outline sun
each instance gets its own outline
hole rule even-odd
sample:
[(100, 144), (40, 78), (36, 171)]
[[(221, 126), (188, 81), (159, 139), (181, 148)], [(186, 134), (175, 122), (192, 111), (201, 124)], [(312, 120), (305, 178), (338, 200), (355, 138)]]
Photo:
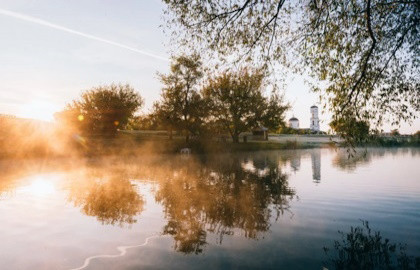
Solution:
[(46, 121), (50, 121), (54, 120), (54, 113), (58, 111), (59, 107), (55, 104), (48, 102), (44, 100), (34, 100), (22, 105), (19, 115), (20, 116), (25, 118), (29, 118)]

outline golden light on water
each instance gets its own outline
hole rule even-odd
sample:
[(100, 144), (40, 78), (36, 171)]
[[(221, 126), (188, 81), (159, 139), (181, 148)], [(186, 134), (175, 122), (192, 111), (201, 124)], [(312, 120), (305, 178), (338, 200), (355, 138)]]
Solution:
[(33, 176), (35, 177), (31, 177), (29, 185), (22, 188), (21, 191), (30, 195), (40, 197), (44, 197), (52, 194), (56, 192), (56, 188), (55, 188), (54, 184), (45, 177), (41, 176)]

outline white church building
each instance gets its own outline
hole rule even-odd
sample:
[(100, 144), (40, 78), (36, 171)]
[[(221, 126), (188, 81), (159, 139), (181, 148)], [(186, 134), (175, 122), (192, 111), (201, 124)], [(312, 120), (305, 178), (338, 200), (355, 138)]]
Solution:
[(320, 131), (319, 121), (318, 112), (318, 107), (314, 105), (310, 107), (311, 116), (310, 121), (310, 129), (313, 131)]
[[(318, 115), (318, 107), (314, 105), (310, 107), (310, 115), (311, 113), (310, 122), (310, 127), (309, 129), (314, 132), (319, 132), (320, 130), (320, 126), (319, 122), (320, 122)], [(299, 122), (298, 118), (297, 118), (293, 116), (293, 117), (289, 119), (289, 127), (295, 129), (299, 129)]]
[(293, 117), (289, 119), (289, 127), (295, 129), (299, 129), (299, 120), (295, 117), (293, 115)]

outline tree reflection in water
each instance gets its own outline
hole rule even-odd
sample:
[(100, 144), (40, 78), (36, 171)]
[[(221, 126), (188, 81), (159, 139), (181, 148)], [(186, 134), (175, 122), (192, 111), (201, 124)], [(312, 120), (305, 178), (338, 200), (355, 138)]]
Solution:
[(156, 200), (164, 206), (165, 215), (168, 221), (163, 230), (164, 234), (172, 235), (175, 241), (175, 250), (186, 253), (199, 253), (203, 251), (203, 247), (206, 243), (207, 232), (214, 233), (219, 236), (219, 243), (221, 243), (224, 235), (231, 235), (239, 233), (248, 238), (258, 239), (259, 233), (266, 232), (270, 226), (270, 218), (274, 209), (276, 217), (289, 209), (289, 202), (295, 194), (294, 190), (289, 187), (286, 175), (281, 172), (278, 161), (270, 162), (265, 157), (261, 160), (254, 160), (254, 166), (250, 166), (237, 156), (208, 160), (204, 163), (189, 161), (174, 169), (172, 176), (161, 182), (156, 194)]
[(414, 258), (406, 254), (406, 246), (401, 244), (393, 244), (387, 239), (382, 236), (379, 231), (372, 231), (369, 225), (368, 221), (362, 221), (362, 226), (355, 227), (351, 227), (350, 232), (346, 233), (339, 231), (342, 239), (334, 241), (334, 250), (324, 247), (326, 254), (330, 256), (326, 263), (331, 269), (344, 270), (369, 270), (392, 269), (402, 269), (406, 270), (413, 269), (420, 269), (420, 257)]
[(337, 168), (341, 169), (345, 171), (353, 171), (362, 166), (370, 164), (374, 160), (387, 156), (408, 155), (415, 156), (420, 154), (419, 148), (406, 148), (358, 148), (356, 152), (352, 153), (352, 156), (349, 156), (348, 152), (343, 149), (338, 149), (335, 154), (335, 156), (332, 161), (332, 165)]
[[(18, 187), (27, 184), (26, 176), (50, 171), (63, 172), (68, 178), (63, 189), (71, 202), (82, 210), (84, 214), (95, 217), (103, 224), (120, 225), (136, 223), (136, 219), (143, 210), (145, 202), (136, 185), (144, 179), (156, 183), (152, 192), (157, 202), (162, 205), (166, 219), (166, 223), (162, 230), (164, 234), (171, 235), (175, 241), (175, 250), (186, 253), (201, 253), (211, 233), (215, 235), (219, 244), (226, 235), (241, 235), (247, 238), (257, 239), (270, 229), (270, 225), (286, 211), (290, 211), (290, 202), (296, 195), (294, 190), (289, 185), (287, 175), (281, 170), (290, 165), (293, 172), (301, 170), (300, 158), (310, 156), (311, 163), (305, 163), (306, 169), (312, 165), (313, 175), (317, 174), (320, 181), (320, 171), (321, 151), (295, 151), (254, 152), (247, 154), (181, 157), (177, 155), (162, 155), (127, 158), (122, 158), (118, 156), (92, 160), (88, 159), (76, 161), (71, 160), (66, 163), (61, 161), (38, 164), (37, 162), (13, 167), (3, 161), (0, 168), (7, 168), (0, 177), (0, 194), (11, 193)], [(360, 165), (378, 156), (393, 154), (382, 150), (369, 150), (367, 154), (355, 159), (348, 159), (344, 152), (337, 151), (333, 166), (344, 169), (350, 169)], [(418, 150), (406, 150), (412, 152), (417, 155)]]
[(135, 217), (143, 211), (144, 201), (141, 195), (137, 192), (136, 187), (122, 171), (106, 171), (106, 173), (98, 175), (87, 175), (79, 180), (71, 183), (69, 198), (77, 207), (81, 207), (84, 214), (95, 217), (103, 224), (117, 224), (121, 226), (124, 224), (131, 224), (136, 222)]

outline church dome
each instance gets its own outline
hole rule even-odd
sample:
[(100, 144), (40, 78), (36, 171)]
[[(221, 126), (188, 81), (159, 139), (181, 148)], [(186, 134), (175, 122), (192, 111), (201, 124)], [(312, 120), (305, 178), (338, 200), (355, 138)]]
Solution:
[(299, 120), (295, 117), (293, 117), (288, 120), (290, 121), (297, 121)]

